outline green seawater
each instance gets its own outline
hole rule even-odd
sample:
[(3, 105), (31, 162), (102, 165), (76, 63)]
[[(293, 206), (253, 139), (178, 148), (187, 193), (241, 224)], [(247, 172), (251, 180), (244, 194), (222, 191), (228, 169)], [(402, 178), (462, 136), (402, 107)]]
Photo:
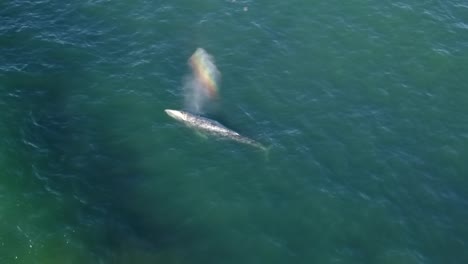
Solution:
[[(465, 0), (391, 1), (359, 0), (344, 1), (294, 0), (109, 1), (1, 0), (0, 5), (0, 263), (49, 264), (80, 263), (162, 263), (166, 264), (219, 263), (336, 263), (403, 264), (468, 263), (468, 5)], [(164, 109), (184, 109), (183, 82), (190, 70), (186, 60), (200, 46), (212, 54), (222, 75), (219, 99), (208, 115), (242, 134), (269, 146), (268, 156), (251, 146), (199, 135), (166, 115)]]

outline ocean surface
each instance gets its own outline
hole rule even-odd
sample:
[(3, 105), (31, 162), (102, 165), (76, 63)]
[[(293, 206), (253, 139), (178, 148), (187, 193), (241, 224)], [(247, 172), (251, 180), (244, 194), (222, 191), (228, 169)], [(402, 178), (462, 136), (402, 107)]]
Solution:
[[(464, 0), (388, 1), (366, 0), (337, 1), (301, 0), (228, 0), (120, 1), (0, 0), (0, 263), (49, 264), (79, 263), (250, 264), (316, 263), (371, 264), (468, 264), (468, 3)], [(188, 58), (199, 46), (213, 55), (221, 75), (218, 100), (206, 115), (269, 147), (267, 153), (244, 144), (201, 135), (166, 115), (164, 109), (184, 109), (184, 79), (189, 73)]]

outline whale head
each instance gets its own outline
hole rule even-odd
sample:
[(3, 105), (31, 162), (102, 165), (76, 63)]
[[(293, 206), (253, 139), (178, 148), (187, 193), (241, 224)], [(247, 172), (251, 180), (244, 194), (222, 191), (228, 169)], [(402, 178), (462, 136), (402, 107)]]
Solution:
[(177, 110), (165, 109), (165, 111), (168, 115), (177, 120), (183, 121), (186, 120), (186, 115), (182, 112)]

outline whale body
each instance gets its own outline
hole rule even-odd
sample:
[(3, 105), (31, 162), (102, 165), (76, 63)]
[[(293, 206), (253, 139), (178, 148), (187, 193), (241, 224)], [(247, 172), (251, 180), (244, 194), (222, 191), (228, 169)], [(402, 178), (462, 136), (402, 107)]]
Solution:
[(253, 146), (265, 150), (264, 146), (256, 141), (241, 135), (238, 133), (226, 127), (220, 123), (214, 120), (198, 115), (190, 113), (185, 111), (177, 110), (166, 109), (165, 112), (171, 117), (177, 120), (182, 122), (188, 126), (211, 134), (216, 135), (220, 137), (230, 139), (235, 141)]

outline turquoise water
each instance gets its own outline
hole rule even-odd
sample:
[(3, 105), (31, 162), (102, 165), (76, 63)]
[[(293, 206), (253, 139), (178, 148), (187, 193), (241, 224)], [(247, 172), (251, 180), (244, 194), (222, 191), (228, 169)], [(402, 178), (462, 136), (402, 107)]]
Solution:
[[(430, 1), (221, 1), (79, 1), (71, 2), (54, 0), (32, 1), (9, 0), (0, 2), (0, 258), (0, 263), (396, 263), (468, 263), (468, 5), (462, 0)], [(189, 72), (187, 60), (198, 46), (212, 54), (222, 75), (219, 101), (209, 115), (231, 128), (270, 147), (268, 156), (249, 146), (199, 135), (164, 114), (164, 108), (179, 109), (184, 105), (183, 81)]]

